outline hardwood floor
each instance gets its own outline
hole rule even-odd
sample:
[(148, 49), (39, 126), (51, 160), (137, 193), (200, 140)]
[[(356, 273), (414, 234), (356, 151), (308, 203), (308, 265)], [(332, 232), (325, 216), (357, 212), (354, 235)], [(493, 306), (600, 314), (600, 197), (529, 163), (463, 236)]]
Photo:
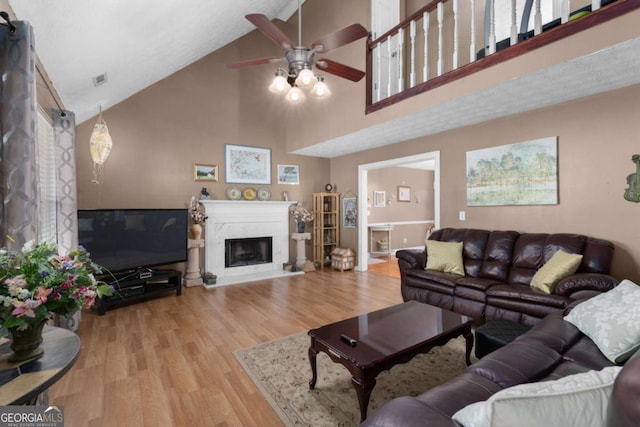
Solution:
[(389, 306), (402, 302), (398, 280), (376, 272), (342, 272), (327, 269), (305, 275), (223, 287), (207, 291), (203, 287), (184, 288), (182, 296), (169, 295), (165, 297), (108, 311), (103, 317), (93, 311), (85, 312), (78, 331), (82, 344), (80, 356), (73, 368), (49, 390), (50, 405), (64, 405), (65, 426), (278, 426), (282, 423), (233, 356), (232, 351), (293, 334), (342, 319)]

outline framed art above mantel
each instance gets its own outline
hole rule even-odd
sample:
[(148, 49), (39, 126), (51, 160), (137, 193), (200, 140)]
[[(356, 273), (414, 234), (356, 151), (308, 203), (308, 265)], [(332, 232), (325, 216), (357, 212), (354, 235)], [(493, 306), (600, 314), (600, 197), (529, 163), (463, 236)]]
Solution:
[(238, 145), (225, 144), (225, 181), (228, 183), (253, 184), (271, 184), (271, 149)]

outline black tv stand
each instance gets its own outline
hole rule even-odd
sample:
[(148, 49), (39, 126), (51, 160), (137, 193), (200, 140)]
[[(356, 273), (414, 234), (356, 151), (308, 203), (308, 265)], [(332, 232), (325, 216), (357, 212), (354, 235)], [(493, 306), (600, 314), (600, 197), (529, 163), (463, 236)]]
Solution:
[(182, 292), (182, 272), (174, 270), (163, 270), (137, 269), (126, 272), (120, 273), (113, 275), (105, 275), (98, 278), (102, 281), (115, 287), (114, 295), (96, 299), (95, 307), (97, 308), (99, 315), (104, 315), (107, 309), (112, 307), (125, 305), (161, 296), (174, 291), (178, 297)]

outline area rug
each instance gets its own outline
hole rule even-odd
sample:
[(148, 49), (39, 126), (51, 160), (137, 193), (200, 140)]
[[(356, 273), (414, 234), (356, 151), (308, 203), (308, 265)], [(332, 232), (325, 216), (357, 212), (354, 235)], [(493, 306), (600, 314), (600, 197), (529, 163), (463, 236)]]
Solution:
[[(359, 424), (360, 416), (356, 394), (351, 382), (351, 375), (342, 365), (332, 362), (324, 352), (317, 355), (318, 379), (314, 390), (309, 390), (308, 382), (311, 378), (311, 370), (308, 355), (310, 337), (305, 332), (233, 352), (235, 356), (286, 426), (355, 426)], [(396, 397), (408, 395), (417, 395), (456, 376), (465, 369), (464, 355), (465, 343), (461, 336), (442, 347), (436, 347), (427, 354), (419, 355), (406, 364), (396, 366), (389, 371), (380, 374), (370, 400), (368, 414), (386, 402)]]

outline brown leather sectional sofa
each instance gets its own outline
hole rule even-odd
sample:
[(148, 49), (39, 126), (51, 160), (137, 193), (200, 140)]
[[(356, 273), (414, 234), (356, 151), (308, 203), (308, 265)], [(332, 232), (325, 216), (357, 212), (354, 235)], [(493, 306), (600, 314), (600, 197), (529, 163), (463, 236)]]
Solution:
[[(429, 239), (447, 242), (463, 242), (463, 257), (465, 276), (425, 269), (427, 255), (424, 250), (401, 250), (396, 252), (401, 274), (401, 290), (404, 301), (415, 300), (433, 305), (471, 317), (479, 324), (495, 318), (507, 319), (524, 324), (533, 325), (549, 314), (561, 312), (570, 305), (611, 289), (617, 284), (618, 280), (609, 275), (614, 249), (612, 242), (576, 234), (519, 233), (514, 231), (490, 231), (486, 230), (443, 228), (432, 233)], [(583, 259), (576, 273), (560, 281), (551, 295), (530, 287), (530, 282), (535, 273), (559, 248), (569, 253), (583, 254)]]
[[(469, 404), (485, 400), (500, 390), (520, 384), (537, 381), (555, 380), (568, 375), (583, 373), (592, 370), (599, 370), (612, 364), (600, 351), (593, 341), (584, 335), (573, 325), (557, 314), (552, 314), (539, 322), (530, 330), (511, 343), (491, 353), (467, 368), (463, 373), (446, 383), (435, 387), (416, 397), (400, 397), (387, 403), (372, 413), (362, 425), (366, 427), (398, 427), (402, 426), (459, 427), (458, 423), (451, 418), (457, 411)], [(615, 380), (613, 392), (608, 404), (607, 414), (609, 427), (640, 427), (640, 352), (637, 352), (626, 364)]]

